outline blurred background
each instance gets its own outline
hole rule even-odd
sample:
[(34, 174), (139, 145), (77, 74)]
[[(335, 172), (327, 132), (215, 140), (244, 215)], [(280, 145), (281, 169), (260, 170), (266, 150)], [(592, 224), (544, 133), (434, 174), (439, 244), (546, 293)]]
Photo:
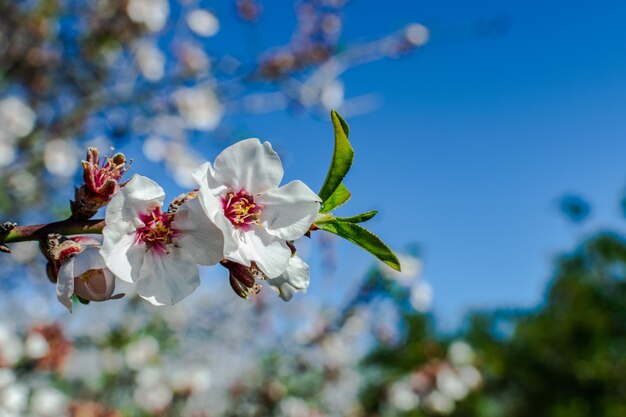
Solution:
[(130, 173), (149, 175), (163, 185), (170, 199), (194, 186), (190, 170), (241, 138), (256, 137), (271, 141), (285, 165), (285, 180), (300, 179), (317, 190), (322, 184), (334, 146), (329, 111), (336, 108), (349, 122), (356, 161), (345, 182), (354, 195), (340, 215), (380, 209), (369, 227), (399, 253), (404, 271), (396, 274), (356, 247), (318, 232), (298, 243), (299, 252), (311, 266), (310, 290), (286, 304), (267, 288), (247, 302), (231, 292), (224, 269), (202, 269), (202, 287), (174, 308), (152, 308), (124, 288), (124, 299), (78, 306), (71, 315), (58, 303), (36, 243), (12, 244), (13, 253), (0, 255), (0, 416), (78, 417), (177, 416), (393, 417), (398, 416), (571, 417), (626, 416), (626, 247), (625, 226), (626, 35), (624, 2), (514, 2), (303, 0), (297, 1), (213, 0), (0, 0), (0, 220), (29, 224), (53, 221), (69, 215), (69, 201), (81, 180), (80, 163), (88, 146), (121, 151), (134, 160)]

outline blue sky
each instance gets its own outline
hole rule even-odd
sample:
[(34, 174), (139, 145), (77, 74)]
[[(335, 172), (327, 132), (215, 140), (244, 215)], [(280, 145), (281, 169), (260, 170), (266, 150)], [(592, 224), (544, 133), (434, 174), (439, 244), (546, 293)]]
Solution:
[[(556, 254), (571, 249), (579, 239), (602, 227), (623, 228), (618, 203), (626, 183), (626, 26), (623, 22), (626, 4), (615, 0), (602, 3), (528, 0), (507, 2), (417, 1), (388, 0), (384, 3), (353, 1), (346, 7), (345, 38), (368, 39), (400, 28), (413, 21), (432, 27), (432, 42), (418, 53), (402, 59), (381, 61), (349, 71), (342, 77), (349, 97), (376, 91), (384, 99), (376, 112), (348, 119), (356, 155), (355, 164), (346, 182), (354, 197), (340, 213), (353, 214), (376, 208), (380, 213), (369, 226), (396, 250), (417, 242), (422, 246), (425, 264), (424, 276), (435, 288), (435, 311), (445, 324), (456, 323), (468, 309), (531, 305), (540, 301)], [(329, 121), (275, 113), (239, 119), (258, 137), (274, 142), (287, 163), (286, 179), (300, 178), (316, 189), (321, 186), (332, 150), (332, 136)], [(313, 271), (311, 293), (340, 301), (369, 266), (372, 258), (346, 242), (338, 242), (338, 269), (333, 276), (324, 278), (318, 264)], [(265, 14), (257, 39), (265, 46), (286, 43), (294, 20), (293, 7), (282, 2), (264, 2)], [(222, 21), (221, 33), (211, 40), (219, 50), (231, 49), (235, 54), (245, 54), (244, 29), (226, 17), (232, 14), (229, 7), (214, 5)], [(592, 203), (592, 218), (582, 226), (571, 226), (558, 212), (558, 198), (565, 193), (577, 193)], [(504, 35), (490, 38), (478, 37), (473, 30), (476, 20), (497, 17), (511, 26)], [(220, 149), (211, 147), (206, 159), (212, 159)]]

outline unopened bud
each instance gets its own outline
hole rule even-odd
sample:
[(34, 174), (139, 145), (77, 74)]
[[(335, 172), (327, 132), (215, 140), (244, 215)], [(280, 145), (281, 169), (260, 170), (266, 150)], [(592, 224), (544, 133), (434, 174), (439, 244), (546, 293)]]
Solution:
[(93, 301), (102, 301), (120, 298), (125, 294), (113, 294), (115, 287), (115, 278), (111, 271), (106, 267), (98, 246), (98, 242), (93, 239), (80, 237), (60, 243), (72, 242), (80, 247), (80, 251), (71, 255), (62, 262), (57, 275), (57, 296), (60, 302), (71, 311), (72, 305), (71, 299), (73, 294), (77, 295), (80, 300)]
[(236, 294), (242, 298), (247, 299), (251, 295), (259, 294), (258, 293), (261, 287), (256, 282), (256, 277), (262, 277), (262, 275), (254, 264), (249, 267), (228, 260), (224, 260), (220, 263), (229, 270), (229, 283)]

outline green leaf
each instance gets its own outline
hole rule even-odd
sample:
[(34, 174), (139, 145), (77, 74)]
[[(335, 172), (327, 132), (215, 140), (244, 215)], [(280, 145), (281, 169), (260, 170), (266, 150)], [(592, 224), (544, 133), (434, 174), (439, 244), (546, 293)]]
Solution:
[(359, 225), (334, 218), (326, 221), (315, 224), (318, 228), (335, 234), (361, 247), (395, 270), (400, 271), (401, 267), (399, 262), (396, 256), (390, 248), (386, 246), (382, 240), (368, 230)]
[(335, 111), (331, 111), (331, 116), (335, 137), (335, 145), (330, 167), (323, 185), (318, 195), (324, 203), (330, 198), (340, 185), (351, 166), (354, 156), (354, 151), (348, 139), (349, 127), (343, 118)]
[(374, 217), (378, 212), (379, 211), (374, 210), (357, 215), (345, 218), (343, 218), (337, 217), (337, 220), (342, 222), (353, 223), (362, 223), (367, 221)]
[(351, 194), (349, 190), (341, 183), (329, 198), (322, 204), (321, 208), (320, 213), (327, 213), (344, 204), (351, 198)]

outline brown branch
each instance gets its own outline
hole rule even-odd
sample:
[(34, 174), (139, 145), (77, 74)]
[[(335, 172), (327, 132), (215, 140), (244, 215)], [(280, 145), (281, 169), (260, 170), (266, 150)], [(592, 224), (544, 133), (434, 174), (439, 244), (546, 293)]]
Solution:
[(27, 241), (38, 241), (46, 238), (49, 234), (56, 233), (63, 235), (94, 234), (101, 234), (105, 224), (105, 219), (83, 220), (77, 220), (69, 219), (47, 224), (43, 224), (23, 226), (17, 226), (8, 231), (5, 235), (0, 233), (0, 244)]

